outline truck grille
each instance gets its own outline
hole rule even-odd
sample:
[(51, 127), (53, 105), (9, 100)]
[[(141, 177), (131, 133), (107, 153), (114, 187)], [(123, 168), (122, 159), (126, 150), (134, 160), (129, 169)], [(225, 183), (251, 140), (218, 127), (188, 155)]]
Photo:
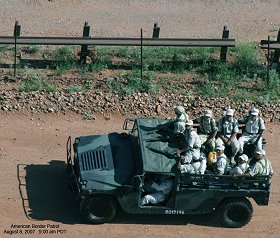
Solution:
[(106, 156), (106, 151), (103, 149), (96, 149), (98, 150), (89, 151), (82, 153), (81, 156), (82, 168), (83, 170), (102, 169), (108, 169), (108, 162)]

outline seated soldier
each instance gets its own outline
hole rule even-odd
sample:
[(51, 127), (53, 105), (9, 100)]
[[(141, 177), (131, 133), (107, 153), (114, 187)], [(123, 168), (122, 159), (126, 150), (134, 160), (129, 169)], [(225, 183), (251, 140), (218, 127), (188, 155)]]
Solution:
[[(180, 156), (180, 160), (178, 164), (178, 168), (181, 169), (181, 165), (187, 164), (191, 164), (194, 161), (198, 161), (200, 158), (200, 153), (201, 143), (200, 139), (195, 130), (193, 130), (193, 121), (190, 120), (186, 122), (185, 138), (186, 144), (186, 145), (184, 148), (180, 149), (177, 150), (177, 154)], [(181, 162), (182, 160), (182, 164)]]
[(231, 149), (230, 159), (230, 163), (235, 166), (235, 157), (240, 149), (238, 140), (237, 140), (236, 136), (238, 132), (238, 122), (234, 117), (234, 110), (232, 109), (227, 109), (226, 112), (225, 116), (219, 120), (218, 125), (218, 137), (215, 143), (224, 144), (227, 148)]
[(171, 133), (178, 134), (183, 133), (183, 132), (185, 129), (185, 124), (187, 120), (188, 122), (188, 115), (185, 111), (184, 107), (180, 106), (177, 106), (173, 108), (176, 115), (177, 116), (167, 122), (158, 126), (157, 127), (158, 130), (165, 130), (170, 132)]
[(245, 116), (239, 119), (240, 122), (245, 124), (245, 129), (238, 141), (240, 145), (240, 151), (238, 151), (242, 154), (243, 152), (244, 144), (249, 143), (256, 143), (256, 150), (261, 150), (262, 148), (262, 139), (261, 135), (265, 129), (264, 121), (259, 115), (259, 110), (255, 108), (253, 108), (250, 113), (250, 115)]
[(171, 176), (163, 175), (154, 175), (154, 178), (147, 184), (145, 184), (144, 188), (145, 192), (147, 192), (150, 194), (147, 194), (143, 197), (142, 198), (139, 205), (142, 206), (150, 204), (157, 204), (162, 202), (165, 201), (166, 197), (172, 190), (174, 185), (174, 181), (172, 177)]
[(229, 163), (227, 158), (225, 154), (224, 153), (225, 147), (223, 145), (219, 144), (217, 144), (216, 149), (218, 158), (217, 156), (217, 159), (215, 171), (215, 174), (222, 175), (223, 175), (229, 172), (230, 170)]
[(193, 160), (189, 162), (190, 161), (186, 162), (185, 160), (184, 164), (180, 165), (179, 169), (181, 173), (198, 174), (204, 174), (206, 170), (207, 165), (205, 153), (204, 155), (203, 151), (200, 155), (200, 156), (199, 160)]
[(268, 175), (272, 176), (273, 175), (273, 171), (271, 163), (268, 159), (265, 158), (265, 151), (263, 150), (258, 150), (256, 153), (257, 159), (256, 163), (250, 168), (248, 173), (250, 176), (259, 175)]
[(210, 110), (205, 110), (203, 116), (201, 116), (195, 119), (194, 121), (195, 123), (199, 123), (198, 134), (200, 138), (202, 145), (206, 147), (206, 151), (205, 149), (206, 154), (208, 154), (207, 152), (213, 151), (215, 148), (215, 138), (217, 134), (217, 130), (218, 130), (215, 120), (212, 117), (212, 111)]
[(249, 167), (248, 161), (249, 159), (247, 155), (246, 154), (242, 154), (242, 155), (238, 157), (237, 164), (231, 171), (230, 174), (234, 175), (234, 176), (238, 175), (242, 175), (246, 173)]
[(188, 115), (185, 111), (184, 107), (180, 106), (176, 106), (175, 108), (174, 106), (174, 111), (176, 115), (176, 116), (173, 120), (173, 122), (185, 122), (185, 123), (189, 120), (189, 116)]

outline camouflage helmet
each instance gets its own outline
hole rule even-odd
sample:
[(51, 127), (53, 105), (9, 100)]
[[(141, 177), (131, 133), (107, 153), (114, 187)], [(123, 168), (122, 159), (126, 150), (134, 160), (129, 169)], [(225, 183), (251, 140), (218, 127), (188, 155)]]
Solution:
[(226, 110), (226, 115), (229, 116), (233, 116), (234, 114), (234, 110), (229, 108), (229, 109)]
[(253, 108), (250, 113), (250, 114), (254, 116), (258, 116), (259, 112), (259, 110), (255, 108)]
[(174, 110), (176, 114), (181, 114), (185, 112), (185, 110), (183, 106), (177, 106), (173, 108), (175, 109)]
[(212, 111), (208, 109), (204, 111), (204, 116), (207, 117), (212, 117)]
[(224, 145), (220, 144), (219, 143), (216, 147), (216, 150), (224, 151), (225, 147)]
[(239, 156), (239, 160), (240, 159), (246, 162), (249, 160), (248, 156), (245, 154), (241, 154), (243, 155)]

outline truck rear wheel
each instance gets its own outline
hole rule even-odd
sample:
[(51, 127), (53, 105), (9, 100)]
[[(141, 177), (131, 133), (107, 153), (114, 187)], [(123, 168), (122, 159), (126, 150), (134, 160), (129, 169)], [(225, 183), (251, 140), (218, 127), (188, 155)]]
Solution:
[(102, 224), (109, 221), (115, 217), (116, 213), (116, 205), (115, 201), (108, 197), (104, 196), (96, 196), (89, 199), (88, 199), (81, 204), (81, 215), (83, 220), (88, 223), (95, 224)]
[(243, 226), (247, 224), (251, 220), (253, 213), (253, 209), (252, 205), (248, 199), (244, 198), (231, 198), (233, 199), (228, 199), (221, 204), (218, 208), (217, 214), (220, 221), (225, 227), (236, 228), (242, 227)]

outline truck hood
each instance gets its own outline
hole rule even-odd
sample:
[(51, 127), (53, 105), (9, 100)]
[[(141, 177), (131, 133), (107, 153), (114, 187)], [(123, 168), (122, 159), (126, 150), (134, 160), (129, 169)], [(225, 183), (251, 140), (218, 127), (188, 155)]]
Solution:
[(79, 178), (86, 187), (86, 189), (111, 190), (125, 184), (131, 184), (132, 178), (135, 174), (137, 165), (135, 164), (136, 162), (134, 148), (132, 138), (128, 135), (125, 137), (118, 133), (111, 133), (104, 135), (97, 135), (85, 136), (76, 138), (74, 146), (78, 166), (80, 174)]

